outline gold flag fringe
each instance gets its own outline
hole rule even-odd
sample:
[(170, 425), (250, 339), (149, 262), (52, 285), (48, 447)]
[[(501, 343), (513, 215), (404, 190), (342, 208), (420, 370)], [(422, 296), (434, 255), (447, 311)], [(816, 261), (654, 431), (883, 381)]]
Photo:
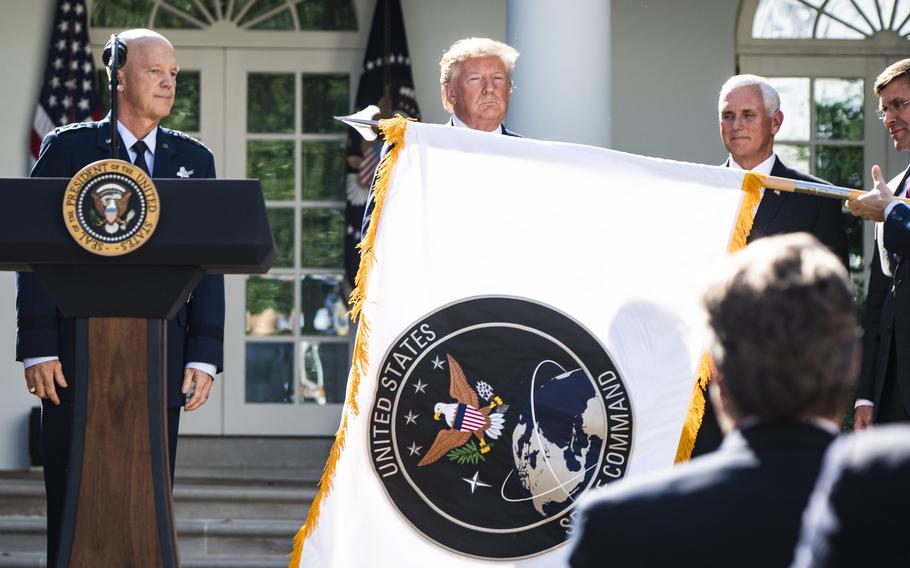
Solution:
[(315, 530), (323, 501), (332, 490), (337, 463), (345, 444), (349, 417), (360, 414), (357, 399), (360, 384), (368, 365), (368, 350), (367, 345), (370, 332), (368, 323), (361, 315), (366, 296), (366, 286), (370, 270), (375, 259), (374, 246), (380, 218), (391, 177), (404, 143), (404, 137), (408, 120), (399, 115), (393, 118), (379, 121), (379, 127), (382, 131), (388, 148), (378, 167), (372, 189), (374, 204), (369, 227), (360, 244), (361, 257), (355, 281), (355, 287), (350, 297), (351, 310), (350, 315), (351, 319), (358, 322), (357, 336), (355, 340), (351, 372), (341, 422), (319, 483), (319, 489), (311, 505), (304, 526), (295, 534), (289, 568), (299, 568), (303, 545), (308, 536)]
[[(705, 398), (707, 386), (711, 379), (712, 362), (709, 354), (705, 352), (700, 360), (696, 382), (694, 387), (679, 443), (675, 460), (676, 463), (687, 461), (691, 456), (702, 421), (706, 402)], [(745, 247), (747, 239), (751, 231), (755, 211), (761, 199), (761, 190), (765, 176), (751, 172), (746, 172), (742, 185), (742, 190), (745, 194), (741, 202), (736, 222), (728, 249), (729, 253), (735, 252)]]

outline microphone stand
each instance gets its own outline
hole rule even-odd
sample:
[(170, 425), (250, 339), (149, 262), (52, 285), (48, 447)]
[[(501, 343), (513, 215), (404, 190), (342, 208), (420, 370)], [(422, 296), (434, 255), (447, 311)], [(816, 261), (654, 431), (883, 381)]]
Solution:
[(110, 83), (111, 99), (111, 159), (119, 159), (120, 143), (120, 138), (118, 128), (118, 89), (119, 85), (118, 72), (120, 64), (118, 47), (120, 43), (119, 38), (117, 34), (113, 34), (111, 38), (112, 45), (110, 62), (111, 66), (111, 79)]

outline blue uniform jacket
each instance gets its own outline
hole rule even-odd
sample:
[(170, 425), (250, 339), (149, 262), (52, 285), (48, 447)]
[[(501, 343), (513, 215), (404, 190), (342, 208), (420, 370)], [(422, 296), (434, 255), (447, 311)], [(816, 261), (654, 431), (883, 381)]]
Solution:
[[(204, 277), (174, 318), (167, 322), (167, 399), (169, 407), (182, 406), (185, 401), (181, 389), (184, 365), (189, 362), (202, 362), (214, 365), (221, 371), (223, 364), (224, 288), (223, 276), (208, 275)], [(48, 293), (32, 273), (19, 273), (17, 277), (17, 360), (34, 357), (59, 356), (69, 388), (57, 390), (62, 399), (71, 399), (74, 379), (75, 331), (74, 320), (62, 316)], [(45, 137), (38, 160), (31, 172), (31, 177), (70, 177), (87, 164), (110, 157), (111, 122), (108, 117), (98, 122), (74, 124), (56, 129)], [(158, 126), (153, 178), (176, 178), (178, 170), (193, 171), (194, 178), (215, 178), (215, 169), (213, 155), (204, 145), (182, 133)], [(121, 146), (120, 158), (129, 162), (127, 150)]]

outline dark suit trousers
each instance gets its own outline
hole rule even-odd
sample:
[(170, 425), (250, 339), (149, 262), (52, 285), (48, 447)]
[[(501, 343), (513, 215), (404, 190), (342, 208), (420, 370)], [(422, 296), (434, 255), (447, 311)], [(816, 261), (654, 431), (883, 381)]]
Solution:
[[(56, 566), (65, 497), (70, 445), (69, 440), (72, 431), (73, 417), (73, 406), (71, 400), (63, 400), (58, 407), (46, 400), (42, 402), (42, 447), (44, 455), (44, 477), (47, 499), (47, 546), (48, 566)], [(170, 463), (170, 479), (173, 486), (178, 431), (181, 407), (167, 408), (168, 444)]]
[(890, 352), (881, 395), (879, 401), (879, 407), (875, 412), (875, 423), (879, 424), (895, 422), (910, 422), (910, 415), (904, 405), (901, 390), (898, 381), (896, 363), (897, 359), (896, 346), (896, 341), (892, 334)]

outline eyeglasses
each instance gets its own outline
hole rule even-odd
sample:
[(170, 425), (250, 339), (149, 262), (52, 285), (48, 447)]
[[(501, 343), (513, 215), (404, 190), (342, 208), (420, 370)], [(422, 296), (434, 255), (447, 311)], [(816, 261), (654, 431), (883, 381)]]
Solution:
[(878, 109), (876, 112), (877, 117), (881, 120), (884, 119), (888, 111), (892, 110), (896, 113), (902, 112), (905, 108), (910, 107), (910, 100), (896, 100), (889, 106), (884, 106)]

